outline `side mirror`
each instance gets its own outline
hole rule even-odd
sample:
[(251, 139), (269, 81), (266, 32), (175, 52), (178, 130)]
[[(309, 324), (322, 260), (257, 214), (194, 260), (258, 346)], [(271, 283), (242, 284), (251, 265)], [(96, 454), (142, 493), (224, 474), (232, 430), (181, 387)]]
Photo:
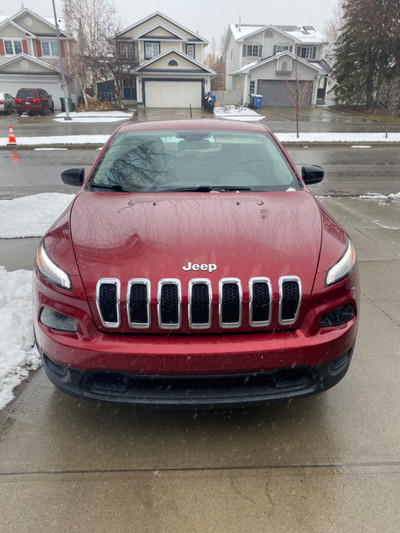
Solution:
[(319, 183), (323, 180), (324, 176), (324, 170), (320, 166), (312, 165), (306, 165), (302, 167), (302, 178), (306, 185), (309, 185)]
[(85, 178), (85, 169), (80, 167), (75, 167), (64, 170), (61, 174), (61, 177), (63, 182), (68, 185), (77, 186), (82, 186)]

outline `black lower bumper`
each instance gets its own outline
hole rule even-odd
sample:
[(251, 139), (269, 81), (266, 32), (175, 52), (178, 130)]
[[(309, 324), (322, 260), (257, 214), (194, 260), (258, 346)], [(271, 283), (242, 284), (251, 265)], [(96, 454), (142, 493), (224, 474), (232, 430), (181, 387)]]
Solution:
[(118, 371), (100, 370), (83, 371), (59, 364), (41, 351), (42, 358), (47, 375), (56, 387), (69, 394), (86, 399), (140, 405), (174, 407), (234, 407), (261, 404), (271, 401), (307, 396), (325, 391), (337, 384), (345, 375), (350, 365), (354, 346), (345, 353), (330, 362), (314, 367), (305, 366), (277, 369), (257, 373), (241, 374), (183, 376), (141, 375)]

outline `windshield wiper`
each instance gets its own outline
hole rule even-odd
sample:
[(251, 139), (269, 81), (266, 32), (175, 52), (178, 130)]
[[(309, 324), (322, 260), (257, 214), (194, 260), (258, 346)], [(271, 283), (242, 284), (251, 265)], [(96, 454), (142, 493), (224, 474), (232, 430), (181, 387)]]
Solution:
[(124, 187), (121, 185), (115, 185), (117, 184), (111, 185), (99, 184), (89, 183), (90, 187), (96, 189), (98, 188), (107, 190), (111, 191), (122, 192), (135, 192), (137, 191), (133, 188), (128, 188)]
[(161, 189), (157, 189), (158, 192), (214, 192), (214, 191), (218, 192), (247, 191), (252, 191), (251, 187), (231, 186), (212, 186), (198, 185), (200, 186), (188, 187), (166, 188)]

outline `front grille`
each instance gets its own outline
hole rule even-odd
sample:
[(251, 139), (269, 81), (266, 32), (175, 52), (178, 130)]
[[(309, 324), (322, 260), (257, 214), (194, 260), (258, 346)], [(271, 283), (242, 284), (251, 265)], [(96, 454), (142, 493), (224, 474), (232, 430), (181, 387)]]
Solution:
[(103, 325), (110, 328), (117, 328), (120, 324), (120, 284), (119, 280), (112, 278), (103, 278), (97, 283), (96, 294), (96, 300), (98, 309)]
[(175, 279), (166, 279), (159, 282), (158, 299), (158, 318), (160, 328), (175, 329), (181, 328), (181, 288), (180, 281)]
[[(190, 329), (209, 329), (212, 325), (213, 294), (211, 280), (200, 278), (190, 280), (188, 288), (187, 308), (182, 311), (182, 292), (180, 279), (164, 279), (159, 281), (157, 295), (157, 315), (159, 328), (169, 330), (180, 329), (182, 325), (182, 313), (184, 313)], [(249, 279), (248, 315), (245, 309), (245, 317), (251, 327), (269, 327), (275, 314), (275, 321), (283, 326), (294, 325), (298, 318), (302, 302), (302, 287), (300, 278), (296, 276), (284, 276), (279, 279), (279, 305), (274, 304), (274, 294), (271, 279), (264, 277), (257, 277)], [(221, 329), (232, 329), (241, 327), (243, 320), (243, 293), (241, 280), (237, 278), (224, 278), (219, 280), (218, 303), (218, 322)], [(148, 279), (135, 278), (128, 282), (126, 297), (126, 316), (129, 327), (133, 329), (147, 329), (151, 327), (151, 285)], [(112, 278), (103, 278), (97, 283), (96, 302), (102, 325), (107, 328), (118, 328), (121, 324), (120, 281)]]
[(143, 279), (134, 279), (129, 282), (127, 299), (128, 305), (128, 319), (130, 327), (137, 328), (146, 328), (150, 327), (150, 281)]
[(290, 277), (284, 277), (280, 278), (280, 298), (279, 321), (282, 325), (287, 324), (292, 324), (296, 321), (300, 307), (301, 299), (302, 296), (300, 279), (291, 275)]

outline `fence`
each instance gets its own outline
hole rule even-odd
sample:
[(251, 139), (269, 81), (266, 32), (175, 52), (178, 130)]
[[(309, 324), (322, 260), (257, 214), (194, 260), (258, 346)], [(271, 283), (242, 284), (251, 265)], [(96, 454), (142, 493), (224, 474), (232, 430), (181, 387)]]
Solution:
[(216, 95), (216, 102), (220, 105), (238, 105), (242, 103), (243, 99), (243, 93), (242, 89), (235, 90), (213, 91), (211, 92)]

